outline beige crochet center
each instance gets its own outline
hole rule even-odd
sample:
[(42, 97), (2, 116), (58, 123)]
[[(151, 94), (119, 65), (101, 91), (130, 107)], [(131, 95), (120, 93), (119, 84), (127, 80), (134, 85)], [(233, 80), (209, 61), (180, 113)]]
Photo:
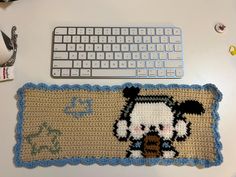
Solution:
[[(125, 99), (122, 94), (122, 90), (118, 91), (91, 91), (77, 90), (57, 91), (49, 91), (26, 89), (25, 92), (25, 102), (23, 124), (23, 136), (21, 157), (22, 161), (27, 162), (38, 160), (60, 159), (78, 157), (94, 157), (98, 158), (103, 157), (113, 157), (124, 158), (130, 143), (129, 141), (125, 142), (118, 141), (116, 137), (113, 134), (113, 127), (115, 120), (119, 118), (121, 110), (125, 104)], [(214, 161), (215, 159), (216, 153), (212, 127), (211, 128), (213, 121), (211, 113), (211, 108), (214, 96), (210, 91), (186, 89), (173, 89), (149, 90), (141, 89), (139, 95), (162, 95), (173, 96), (174, 101), (180, 102), (189, 99), (198, 101), (202, 103), (205, 110), (205, 113), (200, 116), (196, 115), (185, 114), (187, 120), (191, 122), (191, 134), (185, 141), (181, 142), (174, 141), (173, 145), (179, 153), (178, 158), (193, 158), (210, 160)], [(59, 152), (54, 154), (47, 151), (46, 150), (36, 154), (32, 154), (30, 144), (26, 141), (26, 137), (30, 134), (37, 132), (39, 127), (45, 122), (54, 129), (60, 130), (62, 134), (58, 138), (61, 147)], [(72, 97), (78, 97), (82, 99), (87, 99), (89, 98), (93, 100), (93, 113), (89, 115), (80, 118), (76, 118), (71, 115), (64, 114), (64, 108), (70, 101)], [(48, 141), (48, 137), (45, 135), (41, 135), (36, 140), (38, 144), (42, 144)]]

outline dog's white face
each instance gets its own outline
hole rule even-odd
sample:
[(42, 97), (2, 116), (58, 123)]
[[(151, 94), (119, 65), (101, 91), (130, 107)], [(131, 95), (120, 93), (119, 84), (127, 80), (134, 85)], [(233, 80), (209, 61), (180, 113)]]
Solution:
[(151, 131), (158, 132), (159, 136), (166, 140), (170, 140), (173, 136), (174, 130), (173, 123), (174, 117), (170, 107), (169, 107), (164, 103), (136, 103), (132, 112), (130, 115), (130, 119), (131, 123), (129, 127), (130, 135), (132, 137), (137, 140), (141, 139), (145, 135), (149, 132)]

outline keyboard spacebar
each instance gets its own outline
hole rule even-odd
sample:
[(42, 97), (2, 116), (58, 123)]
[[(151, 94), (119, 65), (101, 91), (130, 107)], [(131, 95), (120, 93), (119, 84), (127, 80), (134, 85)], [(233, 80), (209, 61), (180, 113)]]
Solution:
[(132, 76), (136, 76), (136, 70), (134, 69), (92, 69), (92, 76), (108, 76), (117, 77), (115, 76), (119, 77)]

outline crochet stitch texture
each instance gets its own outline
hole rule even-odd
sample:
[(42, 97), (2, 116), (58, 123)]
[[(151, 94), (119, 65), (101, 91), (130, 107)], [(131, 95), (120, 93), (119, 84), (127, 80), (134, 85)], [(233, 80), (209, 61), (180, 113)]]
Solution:
[(113, 165), (121, 164), (122, 165), (153, 165), (157, 164), (168, 165), (172, 164), (181, 165), (201, 166), (206, 167), (221, 165), (223, 158), (221, 152), (222, 146), (219, 139), (218, 126), (219, 116), (217, 112), (219, 103), (222, 99), (222, 95), (218, 89), (212, 84), (207, 84), (202, 86), (196, 85), (145, 85), (128, 83), (120, 86), (63, 85), (61, 86), (55, 85), (37, 84), (27, 83), (17, 91), (18, 99), (18, 120), (16, 132), (15, 161), (15, 165), (30, 168), (38, 166), (52, 166), (50, 165), (62, 166), (68, 163), (73, 165), (82, 163), (88, 165), (95, 163), (102, 165), (108, 164)]

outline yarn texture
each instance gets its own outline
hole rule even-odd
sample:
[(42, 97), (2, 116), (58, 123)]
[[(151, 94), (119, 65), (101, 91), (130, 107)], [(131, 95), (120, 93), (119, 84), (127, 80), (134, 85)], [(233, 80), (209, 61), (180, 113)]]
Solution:
[(144, 85), (128, 83), (121, 85), (110, 86), (86, 85), (52, 85), (27, 83), (17, 91), (18, 101), (18, 121), (16, 131), (16, 144), (14, 148), (15, 155), (14, 160), (16, 166), (22, 167), (33, 168), (37, 166), (41, 166), (45, 167), (53, 165), (58, 166), (82, 164), (89, 165), (96, 163), (100, 165), (132, 165), (154, 165), (158, 164), (165, 165), (185, 165), (207, 167), (216, 166), (221, 164), (223, 160), (221, 152), (222, 148), (218, 131), (218, 123), (219, 119), (218, 110), (219, 103), (222, 98), (222, 94), (214, 84), (198, 85), (179, 85), (175, 84), (165, 85), (154, 85), (148, 84)]

